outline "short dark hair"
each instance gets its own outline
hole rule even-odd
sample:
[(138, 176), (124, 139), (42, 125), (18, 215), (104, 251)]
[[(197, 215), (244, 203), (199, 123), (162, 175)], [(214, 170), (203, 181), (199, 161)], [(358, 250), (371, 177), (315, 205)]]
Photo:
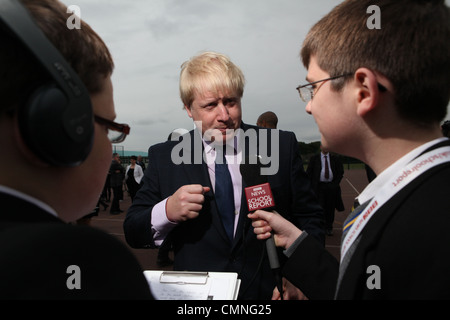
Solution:
[[(67, 13), (67, 7), (59, 1), (51, 0), (21, 0), (21, 1), (45, 35), (61, 53), (83, 82), (91, 95), (102, 91), (103, 80), (113, 72), (114, 64), (110, 52), (103, 41), (88, 24), (81, 20), (81, 29), (68, 29), (66, 22), (72, 13)], [(14, 111), (17, 106), (22, 103), (24, 98), (38, 87), (43, 85), (50, 80), (50, 77), (39, 64), (34, 56), (26, 50), (22, 43), (6, 29), (4, 25), (0, 23), (0, 37), (1, 41), (0, 54), (0, 93), (2, 100), (0, 107), (0, 112), (5, 110)]]
[[(319, 67), (333, 76), (354, 72), (362, 66), (381, 73), (391, 81), (394, 87), (396, 103), (400, 116), (420, 125), (426, 125), (442, 121), (445, 117), (450, 96), (450, 9), (445, 5), (444, 0), (348, 0), (337, 6), (317, 23), (310, 30), (303, 44), (301, 55), (304, 64), (307, 69), (312, 55), (316, 57)], [(369, 29), (366, 24), (368, 19), (367, 8), (375, 3), (380, 9), (381, 29)], [(339, 90), (349, 78), (332, 81), (333, 89)]]

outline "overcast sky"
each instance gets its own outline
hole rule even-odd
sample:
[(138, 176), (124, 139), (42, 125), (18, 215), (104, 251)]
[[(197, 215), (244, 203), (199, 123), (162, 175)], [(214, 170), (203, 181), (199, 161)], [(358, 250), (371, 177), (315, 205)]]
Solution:
[(77, 5), (81, 11), (81, 16), (104, 40), (112, 53), (115, 63), (115, 70), (112, 78), (113, 82), (117, 122), (128, 123), (131, 127), (131, 134), (123, 144), (125, 151), (146, 151), (150, 145), (166, 140), (170, 132), (177, 128), (193, 129), (193, 122), (182, 108), (178, 87), (180, 67), (183, 62), (203, 51), (217, 51), (228, 55), (234, 63), (242, 69), (246, 78), (246, 84), (242, 105), (244, 122), (254, 124), (261, 113), (270, 110), (275, 112), (279, 119), (278, 128), (295, 132), (299, 141), (309, 142), (320, 140), (320, 135), (313, 118), (305, 112), (305, 103), (301, 101), (295, 88), (305, 81), (306, 71), (300, 61), (299, 54), (303, 39), (311, 26), (341, 1), (337, 0), (235, 0), (220, 1), (216, 0), (62, 0), (67, 5)]

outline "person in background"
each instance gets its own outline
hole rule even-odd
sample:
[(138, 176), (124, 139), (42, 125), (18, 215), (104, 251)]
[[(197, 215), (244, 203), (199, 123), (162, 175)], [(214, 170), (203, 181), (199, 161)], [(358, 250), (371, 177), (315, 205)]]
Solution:
[(110, 178), (110, 186), (113, 191), (113, 197), (110, 210), (110, 214), (119, 214), (124, 211), (120, 209), (120, 201), (123, 195), (123, 184), (125, 176), (123, 167), (120, 162), (120, 157), (118, 153), (113, 153), (113, 158), (111, 163), (109, 172)]
[(275, 113), (271, 111), (268, 111), (262, 114), (258, 117), (256, 125), (260, 127), (276, 129), (277, 127), (278, 122), (278, 118)]
[(140, 166), (141, 166), (143, 172), (145, 172), (146, 167), (144, 161), (143, 162), (143, 158), (140, 154), (139, 156), (138, 154), (136, 163)]
[(321, 153), (315, 155), (311, 158), (306, 171), (311, 180), (312, 187), (318, 197), (320, 204), (324, 210), (326, 234), (330, 236), (333, 235), (333, 226), (335, 215), (335, 210), (341, 211), (345, 210), (342, 198), (340, 183), (343, 177), (344, 173), (343, 165), (337, 156), (329, 153), (327, 149), (321, 146)]
[(133, 156), (130, 157), (130, 165), (127, 166), (125, 174), (126, 179), (126, 183), (132, 202), (140, 186), (141, 180), (144, 174), (142, 168), (137, 163), (137, 157), (133, 155)]

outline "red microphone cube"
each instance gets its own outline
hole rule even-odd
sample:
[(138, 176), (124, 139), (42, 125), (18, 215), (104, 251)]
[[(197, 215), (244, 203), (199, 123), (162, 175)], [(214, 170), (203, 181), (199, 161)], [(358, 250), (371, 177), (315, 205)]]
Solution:
[(251, 212), (262, 209), (270, 208), (275, 206), (275, 204), (269, 183), (265, 183), (263, 184), (257, 185), (245, 188), (245, 191), (249, 212)]

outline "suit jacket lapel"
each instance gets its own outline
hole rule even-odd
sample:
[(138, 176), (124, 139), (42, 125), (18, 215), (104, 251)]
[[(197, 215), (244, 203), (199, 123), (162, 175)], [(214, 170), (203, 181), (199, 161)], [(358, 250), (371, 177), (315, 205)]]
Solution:
[(243, 180), (242, 182), (242, 190), (241, 205), (237, 228), (236, 231), (235, 236), (232, 243), (233, 248), (238, 244), (244, 234), (244, 232), (248, 229), (251, 224), (250, 220), (247, 216), (249, 212), (248, 209), (247, 204), (247, 200), (245, 195), (245, 191), (244, 191), (247, 186)]

